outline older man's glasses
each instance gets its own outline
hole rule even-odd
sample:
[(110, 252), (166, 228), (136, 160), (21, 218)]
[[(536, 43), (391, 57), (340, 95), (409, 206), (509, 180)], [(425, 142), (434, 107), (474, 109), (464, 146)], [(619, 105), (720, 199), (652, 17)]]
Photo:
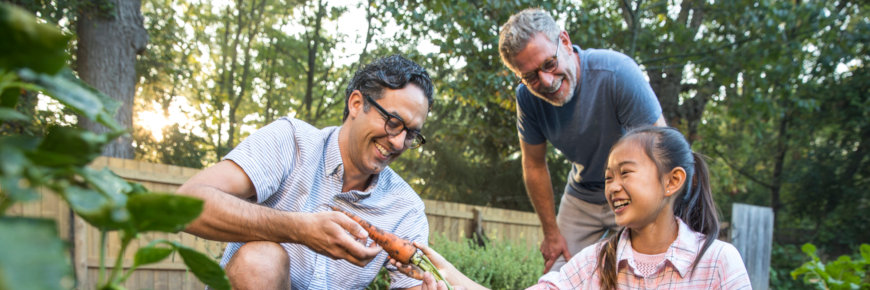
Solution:
[(553, 56), (548, 58), (541, 64), (539, 68), (531, 72), (526, 73), (521, 75), (521, 79), (526, 85), (531, 86), (536, 86), (540, 80), (539, 72), (552, 73), (558, 66), (559, 39), (559, 37), (557, 37), (555, 42), (556, 46), (556, 50)]
[(388, 112), (373, 99), (366, 94), (362, 94), (366, 101), (372, 104), (379, 112), (383, 116), (385, 120), (384, 128), (387, 134), (391, 136), (398, 136), (403, 130), (408, 132), (405, 136), (404, 144), (406, 148), (411, 149), (417, 148), (426, 143), (424, 136), (417, 130), (411, 130), (406, 127), (404, 122), (400, 117)]

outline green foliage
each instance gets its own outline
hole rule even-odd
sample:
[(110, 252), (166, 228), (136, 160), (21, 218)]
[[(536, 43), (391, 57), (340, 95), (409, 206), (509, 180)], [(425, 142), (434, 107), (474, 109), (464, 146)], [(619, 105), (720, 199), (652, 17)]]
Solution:
[(389, 272), (386, 268), (382, 267), (378, 273), (375, 278), (365, 289), (368, 290), (376, 290), (389, 289), (390, 285), (390, 277)]
[(204, 166), (203, 162), (206, 157), (207, 153), (201, 146), (207, 142), (202, 138), (190, 132), (184, 132), (179, 124), (174, 124), (162, 129), (162, 140), (156, 140), (152, 135), (152, 133), (140, 127), (135, 128), (133, 134), (135, 156), (137, 160), (147, 161), (164, 164), (195, 168), (201, 168)]
[(870, 289), (870, 244), (861, 244), (859, 256), (853, 261), (851, 257), (844, 255), (835, 260), (824, 263), (816, 254), (816, 248), (813, 244), (807, 243), (802, 246), (802, 250), (811, 260), (805, 263), (791, 273), (792, 278), (796, 279), (801, 275), (805, 283), (816, 286), (819, 289)]
[(520, 245), (512, 241), (492, 241), (480, 246), (471, 239), (465, 239), (457, 242), (451, 241), (444, 236), (435, 234), (431, 240), (432, 246), (457, 268), (461, 272), (474, 281), (490, 289), (520, 289), (528, 287), (537, 283), (537, 279), (541, 276), (543, 261), (541, 256), (536, 248), (529, 248), (524, 245)]
[(769, 284), (771, 289), (787, 290), (796, 289), (812, 289), (801, 281), (796, 280), (791, 277), (791, 272), (803, 264), (806, 256), (803, 254), (798, 246), (791, 244), (781, 244), (775, 241), (772, 246)]
[[(4, 37), (4, 44), (17, 48), (18, 54), (0, 54), (0, 93), (2, 97), (0, 122), (17, 121), (30, 121), (27, 116), (15, 110), (17, 97), (9, 97), (26, 91), (37, 92), (49, 96), (83, 117), (96, 121), (110, 129), (109, 133), (96, 133), (72, 127), (53, 125), (42, 135), (3, 132), (0, 136), (0, 213), (0, 241), (4, 245), (0, 253), (0, 289), (60, 289), (72, 287), (71, 266), (65, 254), (65, 243), (57, 236), (55, 222), (37, 219), (5, 217), (5, 211), (15, 203), (38, 199), (37, 188), (46, 188), (60, 195), (76, 214), (101, 231), (100, 271), (98, 285), (102, 289), (118, 289), (138, 266), (159, 261), (167, 256), (167, 249), (144, 248), (137, 253), (135, 265), (124, 273), (122, 262), (127, 247), (139, 234), (152, 231), (173, 233), (181, 230), (201, 213), (203, 201), (189, 197), (149, 192), (141, 185), (124, 180), (107, 169), (98, 170), (88, 167), (105, 145), (126, 132), (112, 117), (117, 106), (113, 100), (81, 82), (64, 67), (66, 43), (51, 40), (68, 38), (49, 25), (36, 24), (36, 19), (27, 12), (5, 3), (0, 3), (0, 15), (18, 15), (0, 19), (3, 33), (27, 37)], [(226, 277), (216, 262), (206, 256), (175, 242), (162, 242), (170, 246), (169, 251), (178, 251), (185, 263), (200, 280), (218, 289), (230, 289)], [(121, 246), (111, 274), (105, 275), (105, 258), (106, 238), (109, 231), (120, 231)]]
[(4, 245), (0, 249), (0, 289), (49, 289), (72, 288), (72, 272), (67, 259), (67, 246), (62, 240), (58, 239), (57, 227), (54, 220), (13, 217), (0, 217), (0, 244)]
[[(487, 242), (482, 246), (477, 245), (472, 239), (464, 239), (460, 241), (452, 241), (443, 235), (437, 234), (430, 237), (430, 246), (450, 262), (461, 272), (474, 281), (490, 289), (522, 289), (535, 284), (541, 275), (543, 261), (536, 249), (528, 248), (510, 241), (495, 241)], [(389, 277), (383, 269), (368, 289), (386, 289), (380, 286), (388, 285)], [(382, 279), (388, 280), (385, 284)]]
[[(0, 43), (0, 55), (4, 56), (0, 61), (0, 67), (10, 70), (24, 68), (28, 68), (38, 73), (53, 74), (63, 67), (68, 57), (64, 49), (71, 36), (65, 35), (49, 24), (39, 23), (33, 14), (18, 8), (0, 9), (0, 39), (5, 40)], [(10, 8), (14, 6), (3, 4)]]

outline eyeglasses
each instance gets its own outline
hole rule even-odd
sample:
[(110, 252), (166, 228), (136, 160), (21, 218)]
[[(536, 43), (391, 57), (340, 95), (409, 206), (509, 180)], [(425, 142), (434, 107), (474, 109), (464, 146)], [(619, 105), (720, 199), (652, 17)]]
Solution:
[(526, 73), (521, 75), (521, 80), (528, 86), (533, 86), (537, 85), (540, 80), (539, 76), (539, 72), (552, 73), (558, 66), (559, 38), (558, 36), (555, 42), (556, 46), (556, 50), (553, 56), (547, 59), (541, 64), (539, 68), (531, 72)]
[(400, 117), (388, 112), (373, 99), (366, 94), (362, 94), (366, 101), (372, 104), (379, 112), (383, 116), (385, 120), (384, 128), (387, 134), (391, 136), (398, 136), (403, 130), (407, 132), (404, 142), (405, 147), (409, 149), (415, 149), (426, 143), (426, 140), (419, 130), (412, 130), (407, 128), (404, 122)]

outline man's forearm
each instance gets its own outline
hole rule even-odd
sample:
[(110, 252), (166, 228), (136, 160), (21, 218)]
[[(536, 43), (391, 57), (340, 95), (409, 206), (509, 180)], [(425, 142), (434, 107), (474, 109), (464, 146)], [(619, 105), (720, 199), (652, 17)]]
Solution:
[(301, 216), (297, 213), (285, 212), (251, 203), (231, 195), (222, 192), (216, 188), (199, 185), (181, 187), (178, 193), (199, 198), (205, 201), (202, 214), (184, 230), (205, 239), (229, 242), (263, 241), (288, 242), (297, 240), (294, 234), (297, 229), (296, 222)]
[(549, 235), (559, 232), (556, 222), (556, 218), (554, 196), (550, 179), (549, 171), (544, 167), (543, 169), (537, 168), (524, 168), (524, 180), (527, 192), (541, 223), (545, 235)]

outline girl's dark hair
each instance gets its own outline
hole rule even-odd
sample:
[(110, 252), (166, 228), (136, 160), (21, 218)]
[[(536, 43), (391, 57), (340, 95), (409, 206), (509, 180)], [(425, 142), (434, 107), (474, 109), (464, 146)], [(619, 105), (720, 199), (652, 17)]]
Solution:
[(433, 85), (429, 75), (426, 70), (416, 63), (399, 55), (391, 55), (391, 56), (380, 58), (365, 66), (356, 72), (346, 89), (344, 116), (342, 120), (346, 120), (349, 114), (348, 99), (354, 90), (358, 90), (363, 94), (368, 96), (376, 100), (382, 98), (382, 93), (385, 88), (396, 90), (404, 88), (407, 84), (414, 84), (422, 90), (427, 99), (429, 105), (428, 109), (431, 109), (433, 102)]
[[(656, 166), (660, 177), (677, 167), (682, 167), (686, 172), (686, 182), (675, 197), (674, 214), (681, 219), (694, 231), (699, 232), (705, 235), (705, 241), (699, 253), (693, 263), (690, 273), (694, 271), (695, 267), (708, 248), (718, 236), (720, 228), (717, 209), (714, 203), (710, 185), (708, 168), (702, 155), (692, 152), (689, 144), (683, 135), (677, 129), (668, 127), (646, 126), (630, 130), (614, 144), (614, 147), (629, 140), (637, 141)], [(602, 246), (599, 252), (597, 270), (601, 278), (601, 285), (603, 289), (616, 289), (617, 281), (616, 248), (624, 228), (607, 240)]]

